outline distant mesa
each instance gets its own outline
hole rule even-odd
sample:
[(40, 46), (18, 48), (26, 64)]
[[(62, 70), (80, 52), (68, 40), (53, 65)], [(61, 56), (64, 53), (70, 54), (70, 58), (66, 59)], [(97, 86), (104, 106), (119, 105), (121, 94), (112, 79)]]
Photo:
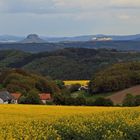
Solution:
[(36, 34), (31, 34), (27, 36), (24, 40), (20, 41), (20, 43), (45, 43), (46, 41), (42, 39)]

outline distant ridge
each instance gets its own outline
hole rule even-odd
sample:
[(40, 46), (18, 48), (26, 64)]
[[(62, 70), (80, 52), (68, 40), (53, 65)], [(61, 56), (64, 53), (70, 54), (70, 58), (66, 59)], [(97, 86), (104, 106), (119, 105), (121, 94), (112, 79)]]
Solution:
[(27, 36), (24, 40), (20, 41), (20, 43), (45, 43), (46, 41), (42, 39), (36, 34), (31, 34)]
[(0, 35), (0, 43), (19, 42), (17, 43), (21, 42), (22, 44), (22, 42), (29, 43), (41, 43), (48, 42), (52, 43), (65, 42), (74, 42), (81, 41), (79, 42), (83, 41), (81, 42), (90, 41), (111, 41), (109, 40), (116, 41), (139, 41), (140, 39), (140, 34), (132, 35), (106, 35), (102, 34), (92, 35), (76, 36), (72, 37), (51, 37), (43, 36), (39, 37), (38, 35), (34, 34), (29, 34), (27, 38), (23, 36), (19, 36), (5, 35)]

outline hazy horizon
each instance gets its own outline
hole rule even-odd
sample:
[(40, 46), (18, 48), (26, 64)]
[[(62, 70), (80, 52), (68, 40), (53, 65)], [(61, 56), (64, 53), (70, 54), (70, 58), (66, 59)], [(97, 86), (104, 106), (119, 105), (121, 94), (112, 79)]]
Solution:
[(61, 38), (66, 37), (72, 37), (85, 36), (90, 36), (94, 35), (92, 36), (96, 35), (94, 36), (99, 35), (113, 36), (127, 36), (131, 35), (129, 36), (133, 35), (131, 36), (136, 35), (140, 35), (140, 33), (132, 34), (81, 34), (77, 35), (79, 34), (75, 35), (70, 35), (72, 36), (68, 35), (67, 36), (61, 35), (54, 36), (56, 35), (52, 36), (54, 35), (49, 35), (45, 34), (47, 35), (43, 34), (33, 33), (30, 33), (26, 34), (22, 34), (24, 35), (16, 34), (0, 34), (0, 36), (9, 36), (22, 37), (27, 37), (28, 35), (35, 34), (39, 36), (40, 37), (53, 37), (56, 38), (54, 37), (59, 38), (63, 37)]
[(140, 21), (140, 1), (138, 0), (133, 1), (131, 0), (72, 0), (19, 0), (0, 0), (0, 15), (1, 19), (0, 26), (0, 35), (6, 34), (11, 35), (25, 36), (29, 34), (33, 33), (37, 34), (41, 36), (60, 37), (68, 37), (86, 35), (106, 34), (107, 35), (131, 35), (140, 33), (139, 29)]

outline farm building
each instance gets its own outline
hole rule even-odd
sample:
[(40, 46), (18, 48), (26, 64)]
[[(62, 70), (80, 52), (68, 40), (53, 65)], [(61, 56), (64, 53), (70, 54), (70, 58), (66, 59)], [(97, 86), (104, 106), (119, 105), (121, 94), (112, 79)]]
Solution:
[(20, 98), (22, 94), (20, 93), (11, 93), (11, 94), (13, 98), (13, 103), (17, 104), (19, 100), (19, 98)]
[[(20, 93), (10, 93), (7, 91), (1, 91), (0, 94), (0, 104), (7, 104), (11, 103), (14, 104), (18, 104), (19, 98), (23, 95)], [(38, 95), (40, 96), (39, 97), (42, 102), (42, 103), (46, 104), (46, 101), (51, 101), (52, 99), (51, 94), (49, 93), (42, 93)]]
[(7, 91), (1, 91), (0, 94), (0, 104), (7, 104), (13, 102), (13, 98), (11, 94)]
[(46, 101), (50, 101), (52, 98), (51, 99), (51, 94), (49, 93), (41, 93), (43, 94), (39, 94), (40, 99), (42, 102), (42, 103), (46, 104)]
[(83, 91), (88, 91), (88, 86), (81, 86), (78, 90), (80, 91), (85, 90)]

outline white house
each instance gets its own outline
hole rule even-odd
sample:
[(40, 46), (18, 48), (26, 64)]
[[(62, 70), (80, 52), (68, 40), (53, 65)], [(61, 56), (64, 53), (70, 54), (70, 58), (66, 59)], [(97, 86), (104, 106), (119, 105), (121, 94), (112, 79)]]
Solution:
[(0, 104), (5, 104), (12, 103), (10, 102), (14, 99), (13, 98), (9, 92), (7, 91), (1, 91), (0, 94)]

